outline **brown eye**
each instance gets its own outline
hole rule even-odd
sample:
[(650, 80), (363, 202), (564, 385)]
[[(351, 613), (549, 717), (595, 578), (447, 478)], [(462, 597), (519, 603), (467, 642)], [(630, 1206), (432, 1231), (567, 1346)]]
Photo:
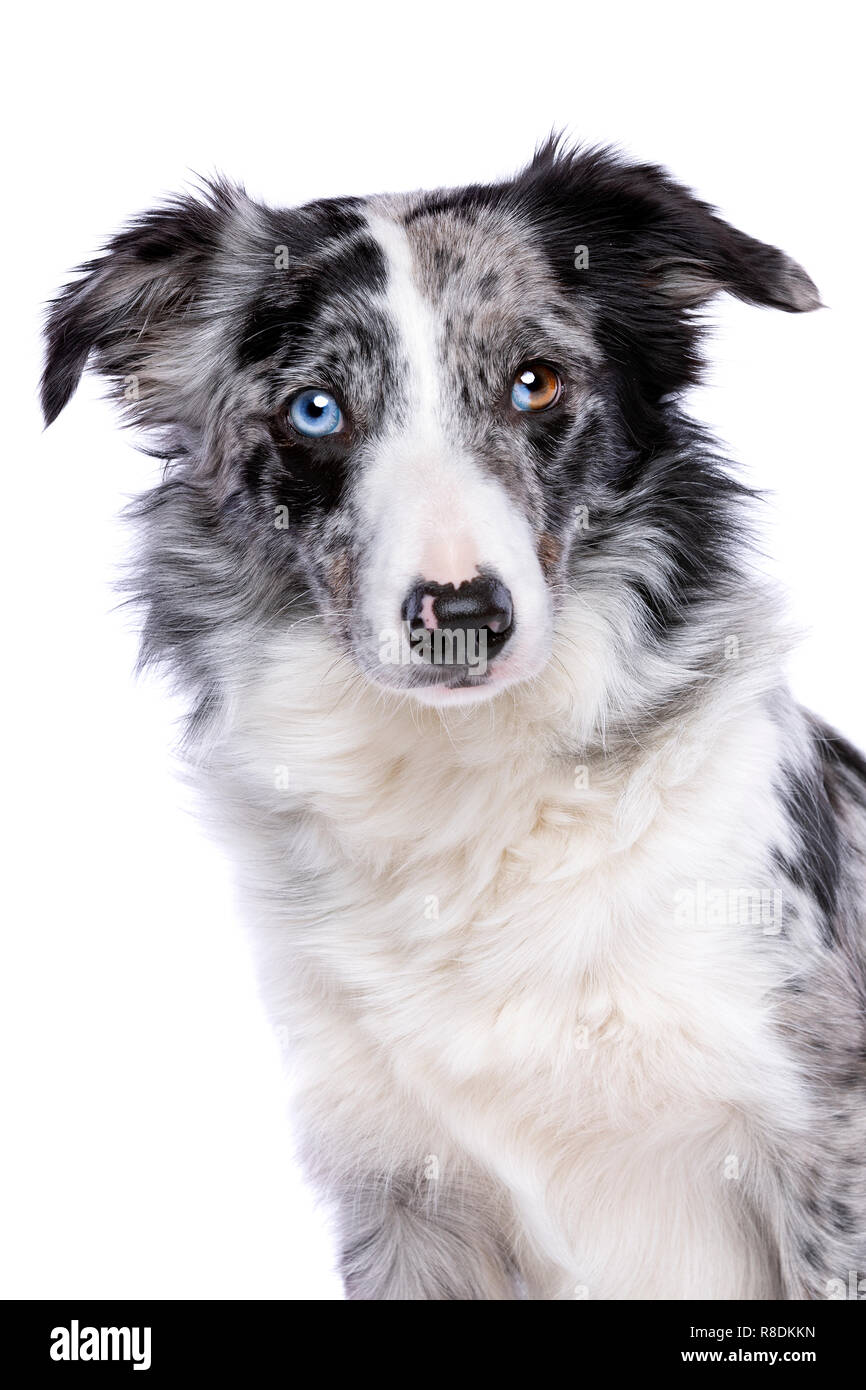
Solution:
[(511, 402), (517, 410), (524, 412), (536, 412), (552, 406), (559, 398), (562, 388), (561, 378), (552, 367), (542, 362), (528, 362), (520, 367), (513, 381), (511, 393)]

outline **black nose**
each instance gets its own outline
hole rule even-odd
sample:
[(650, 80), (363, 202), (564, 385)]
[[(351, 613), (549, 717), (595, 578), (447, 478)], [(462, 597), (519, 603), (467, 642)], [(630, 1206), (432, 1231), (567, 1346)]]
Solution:
[[(480, 576), (463, 582), (457, 589), (452, 583), (444, 585), (421, 580), (413, 586), (403, 604), (403, 618), (408, 624), (412, 634), (444, 632), (473, 634), (473, 640), (482, 646), (488, 657), (499, 653), (513, 633), (513, 611), (510, 591), (494, 576)], [(462, 664), (463, 659), (458, 655), (450, 661), (445, 657), (445, 664)], [(443, 642), (443, 652), (451, 651), (452, 647)], [(459, 643), (452, 648), (459, 653)], [(443, 659), (434, 655), (431, 660)], [(435, 653), (435, 639), (431, 645)]]

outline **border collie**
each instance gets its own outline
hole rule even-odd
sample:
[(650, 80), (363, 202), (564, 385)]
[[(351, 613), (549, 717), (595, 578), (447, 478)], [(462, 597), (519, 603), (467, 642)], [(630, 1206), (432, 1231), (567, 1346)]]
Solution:
[(357, 1299), (790, 1299), (835, 1297), (866, 1264), (866, 861), (866, 763), (845, 741), (794, 702), (781, 674), (789, 640), (774, 597), (749, 563), (749, 493), (681, 403), (700, 371), (700, 309), (718, 292), (795, 313), (820, 306), (813, 282), (789, 256), (734, 229), (659, 168), (551, 140), (512, 181), (270, 209), (221, 180), (137, 218), (50, 306), (43, 402), (49, 423), (68, 402), (88, 361), (109, 379), (126, 417), (168, 461), (163, 481), (135, 505), (144, 662), (163, 662), (189, 697), (188, 751), (220, 833), (231, 846), (267, 1008), (291, 1038), (297, 1119), (306, 1169), (336, 1216), (345, 1291)]

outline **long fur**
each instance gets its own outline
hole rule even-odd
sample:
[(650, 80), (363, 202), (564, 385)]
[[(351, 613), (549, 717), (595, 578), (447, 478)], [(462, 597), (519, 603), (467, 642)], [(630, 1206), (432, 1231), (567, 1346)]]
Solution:
[[(819, 306), (816, 288), (791, 258), (736, 231), (659, 169), (551, 141), (515, 179), (497, 185), (267, 209), (225, 183), (141, 217), (63, 292), (50, 311), (44, 401), (49, 420), (66, 404), (88, 359), (111, 380), (128, 416), (171, 461), (164, 481), (137, 505), (136, 593), (144, 612), (142, 659), (167, 665), (190, 699), (189, 753), (213, 820), (234, 855), (267, 1008), (291, 1034), (297, 1112), (308, 1170), (337, 1212), (346, 1291), (354, 1298), (826, 1298), (866, 1264), (866, 967), (863, 924), (866, 768), (857, 753), (793, 702), (780, 671), (789, 640), (777, 604), (748, 563), (748, 492), (678, 401), (700, 372), (700, 309), (717, 291), (794, 313)], [(385, 663), (379, 641), (429, 556), (471, 545), (514, 596), (514, 632), (485, 675), (466, 671), (447, 687), (418, 665)], [(287, 427), (284, 402), (310, 383), (332, 391), (346, 406), (346, 429), (313, 445)], [(561, 402), (534, 420), (510, 411), (506, 387), (523, 361), (555, 360), (565, 384)]]

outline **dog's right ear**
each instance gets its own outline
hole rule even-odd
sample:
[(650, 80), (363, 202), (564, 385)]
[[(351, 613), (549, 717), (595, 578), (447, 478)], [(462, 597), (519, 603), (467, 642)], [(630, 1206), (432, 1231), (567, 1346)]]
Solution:
[(110, 378), (133, 420), (149, 425), (172, 424), (194, 413), (195, 378), (201, 379), (201, 344), (197, 361), (194, 342), (206, 319), (202, 301), (208, 268), (224, 240), (227, 224), (245, 195), (226, 183), (210, 183), (201, 196), (181, 196), (142, 216), (109, 242), (102, 254), (79, 269), (80, 278), (67, 285), (49, 307), (46, 328), (47, 351), (41, 391), (44, 420), (49, 425), (69, 401), (90, 358), (98, 370)]

